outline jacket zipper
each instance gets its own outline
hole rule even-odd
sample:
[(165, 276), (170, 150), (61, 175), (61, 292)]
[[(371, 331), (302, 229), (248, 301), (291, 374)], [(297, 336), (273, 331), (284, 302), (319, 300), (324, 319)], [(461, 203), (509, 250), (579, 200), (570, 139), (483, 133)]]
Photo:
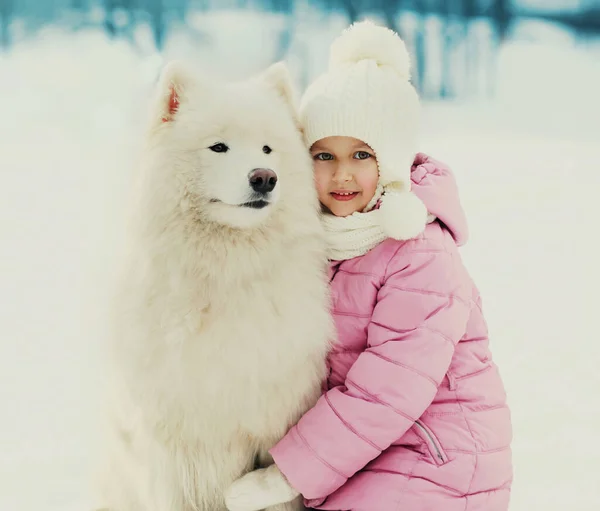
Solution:
[(436, 457), (442, 462), (446, 462), (446, 458), (437, 444), (436, 440), (426, 427), (419, 421), (416, 421), (415, 424), (427, 437), (430, 441), (434, 448)]

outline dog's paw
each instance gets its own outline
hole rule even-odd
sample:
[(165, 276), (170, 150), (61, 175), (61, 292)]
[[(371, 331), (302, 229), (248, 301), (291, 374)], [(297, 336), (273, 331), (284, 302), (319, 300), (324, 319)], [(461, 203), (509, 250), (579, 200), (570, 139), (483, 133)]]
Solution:
[(229, 511), (259, 511), (268, 507), (288, 502), (296, 498), (299, 494), (296, 490), (291, 487), (279, 470), (275, 465), (271, 465), (270, 467), (253, 471), (234, 482), (228, 489), (225, 494), (225, 500), (226, 506)]

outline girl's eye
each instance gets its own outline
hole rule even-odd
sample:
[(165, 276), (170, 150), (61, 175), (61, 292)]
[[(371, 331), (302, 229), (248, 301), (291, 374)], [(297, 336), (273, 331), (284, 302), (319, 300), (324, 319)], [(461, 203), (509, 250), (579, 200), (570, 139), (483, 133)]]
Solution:
[(210, 150), (217, 153), (223, 153), (228, 152), (229, 148), (226, 144), (222, 143), (217, 143), (209, 147)]
[(359, 151), (353, 156), (357, 159), (362, 160), (366, 159), (371, 158), (372, 155), (369, 153), (365, 151)]
[(329, 153), (320, 153), (316, 155), (315, 154), (314, 159), (324, 161), (328, 161), (333, 160), (333, 155), (332, 155)]

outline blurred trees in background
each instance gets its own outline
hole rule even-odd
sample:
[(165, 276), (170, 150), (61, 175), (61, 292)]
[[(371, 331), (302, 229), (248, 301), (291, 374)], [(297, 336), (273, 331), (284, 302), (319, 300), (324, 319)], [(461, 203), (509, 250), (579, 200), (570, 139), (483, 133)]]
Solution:
[[(284, 58), (294, 41), (302, 10), (321, 13), (324, 24), (329, 15), (345, 16), (349, 23), (371, 15), (403, 36), (414, 56), (413, 81), (423, 96), (438, 98), (447, 98), (468, 95), (464, 85), (458, 87), (452, 78), (458, 65), (468, 82), (483, 62), (489, 66), (488, 73), (493, 73), (493, 60), (498, 47), (507, 35), (514, 20), (520, 17), (536, 17), (563, 24), (583, 33), (600, 33), (600, 0), (581, 0), (577, 9), (569, 8), (559, 9), (534, 11), (518, 0), (0, 0), (0, 47), (5, 50), (48, 24), (57, 24), (77, 30), (102, 27), (111, 38), (120, 38), (135, 43), (135, 30), (141, 25), (149, 26), (155, 50), (161, 51), (170, 32), (176, 30), (195, 32), (195, 37), (201, 38), (197, 28), (187, 23), (188, 15), (217, 10), (249, 10), (269, 12), (285, 17), (285, 22), (278, 38), (274, 42), (276, 60)], [(437, 75), (436, 80), (427, 80), (431, 74)]]

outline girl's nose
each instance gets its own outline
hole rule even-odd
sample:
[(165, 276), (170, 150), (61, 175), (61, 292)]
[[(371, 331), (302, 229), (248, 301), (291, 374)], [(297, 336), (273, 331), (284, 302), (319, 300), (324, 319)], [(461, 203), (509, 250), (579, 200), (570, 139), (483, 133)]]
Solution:
[(352, 180), (352, 174), (346, 170), (344, 165), (339, 165), (336, 170), (332, 179), (336, 182), (340, 183), (344, 183), (348, 182)]

